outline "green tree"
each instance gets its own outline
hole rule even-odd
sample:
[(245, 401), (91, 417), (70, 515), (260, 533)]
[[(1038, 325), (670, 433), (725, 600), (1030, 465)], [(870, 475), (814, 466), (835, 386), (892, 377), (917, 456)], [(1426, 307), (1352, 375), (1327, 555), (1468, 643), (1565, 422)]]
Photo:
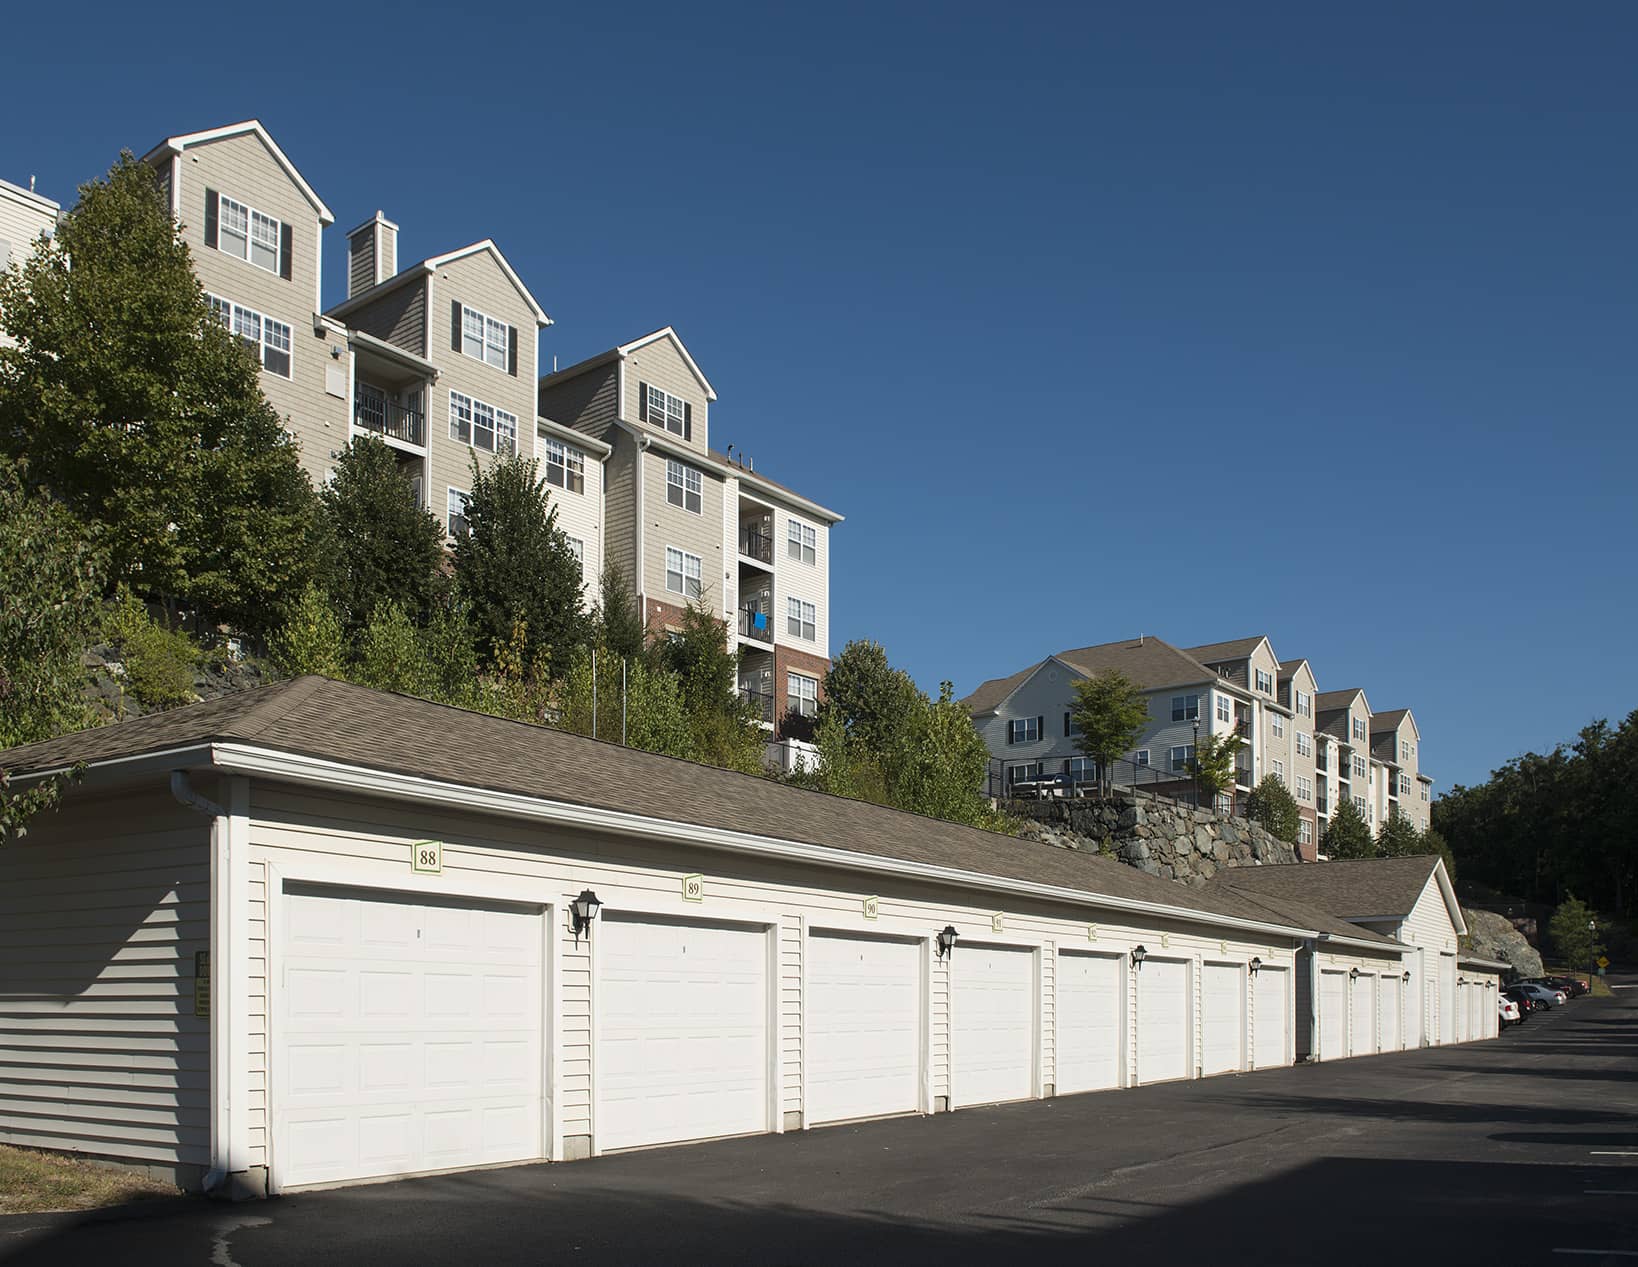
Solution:
[(385, 601), (378, 605), (358, 640), (355, 665), (350, 674), (353, 681), (375, 689), (428, 698), (437, 695), (437, 684), (420, 632), (395, 602)]
[(1148, 703), (1140, 687), (1119, 670), (1108, 670), (1073, 683), (1074, 696), (1070, 711), (1072, 723), (1079, 733), (1079, 751), (1097, 762), (1104, 788), (1108, 788), (1114, 763), (1131, 750), (1149, 719)]
[(1376, 842), (1376, 855), (1384, 857), (1399, 857), (1420, 855), (1427, 852), (1422, 834), (1415, 827), (1411, 820), (1395, 806), (1379, 831)]
[[(91, 715), (82, 698), (80, 656), (95, 634), (99, 617), (99, 596), (104, 584), (102, 557), (88, 529), (60, 506), (25, 492), (15, 468), (0, 460), (0, 622), (0, 751), (91, 725)], [(57, 804), (62, 787), (58, 780), (16, 789), (0, 762), (0, 843), (24, 834), (30, 817)]]
[(790, 781), (801, 786), (843, 797), (858, 798), (854, 773), (854, 757), (844, 721), (839, 713), (821, 708), (816, 724), (813, 742), (817, 750), (817, 762), (814, 768), (802, 770), (790, 776)]
[(1446, 840), (1436, 829), (1430, 827), (1420, 833), (1418, 855), (1437, 855), (1444, 861), (1448, 878), (1454, 883), (1457, 875), (1457, 867), (1455, 858)]
[(1322, 851), (1331, 859), (1358, 859), (1376, 857), (1376, 845), (1365, 819), (1350, 799), (1338, 797), (1321, 842)]
[(486, 471), (471, 458), (471, 490), (466, 509), (467, 531), (455, 538), (453, 554), (455, 589), (468, 610), (480, 661), (493, 667), (492, 648), (510, 646), (519, 627), (523, 629), (522, 661), (549, 678), (554, 654), (566, 665), (573, 649), (584, 641), (588, 629), (583, 607), (581, 567), (565, 534), (557, 527), (556, 512), (533, 458), (497, 458)]
[(416, 626), (428, 621), (443, 583), (444, 533), (441, 522), (418, 504), (411, 481), (390, 447), (375, 436), (358, 437), (339, 452), (332, 476), (318, 496), (328, 552), (325, 581), (335, 610), (349, 632), (364, 628), (380, 605), (393, 604)]
[(1590, 965), (1596, 956), (1603, 952), (1603, 946), (1598, 942), (1595, 914), (1586, 903), (1570, 895), (1554, 911), (1549, 921), (1548, 932), (1556, 958), (1571, 970)]
[(1248, 818), (1259, 823), (1275, 837), (1288, 843), (1295, 843), (1298, 835), (1300, 816), (1298, 804), (1281, 778), (1270, 773), (1260, 781), (1248, 796), (1246, 811)]
[(646, 636), (642, 615), (624, 572), (618, 564), (611, 561), (605, 566), (600, 578), (599, 601), (596, 613), (594, 638), (598, 645), (612, 656), (632, 660), (645, 653)]
[(430, 697), (441, 703), (458, 707), (475, 707), (479, 671), (470, 627), (464, 607), (447, 592), (439, 599), (427, 624), (419, 633), (429, 676)]
[(591, 649), (580, 648), (573, 654), (562, 685), (559, 726), (575, 733), (592, 737), (594, 709), (596, 718), (595, 737), (608, 742), (624, 742), (630, 747), (685, 758), (692, 755), (692, 735), (677, 675), (642, 658), (623, 659), (600, 651), (595, 661), (595, 691)]
[(932, 701), (918, 691), (913, 724), (900, 736), (912, 741), (898, 753), (891, 778), (892, 802), (899, 808), (944, 820), (988, 827), (995, 818), (982, 792), (989, 758), (985, 744), (972, 723), (970, 714), (954, 697), (952, 683), (941, 682), (939, 699)]
[(737, 693), (738, 655), (729, 650), (726, 623), (698, 604), (691, 602), (686, 605), (679, 630), (661, 645), (661, 664), (676, 675), (690, 729), (692, 754), (695, 760), (748, 773), (763, 773), (766, 735), (757, 724), (752, 706)]
[(924, 697), (909, 674), (890, 665), (883, 647), (874, 641), (857, 640), (849, 642), (832, 662), (824, 678), (820, 716), (835, 715), (856, 747), (877, 757), (893, 748)]
[(1229, 732), (1219, 735), (1207, 735), (1196, 744), (1191, 770), (1206, 804), (1215, 804), (1217, 796), (1234, 786), (1237, 755), (1244, 742), (1235, 734)]
[(20, 268), (0, 273), (0, 314), (18, 346), (0, 350), (0, 450), (27, 459), (27, 481), (101, 529), (110, 585), (125, 582), (139, 593), (183, 603), (256, 632), (278, 622), (287, 596), (299, 593), (313, 562), (307, 547), (314, 499), (293, 442), (260, 391), (259, 366), (213, 316), (150, 169), (125, 153), (104, 180), (87, 184), (51, 242), (42, 244)]
[(309, 583), (304, 588), (283, 625), (270, 637), (270, 652), (273, 662), (280, 671), (292, 677), (311, 674), (341, 679), (347, 677), (345, 641), (341, 622), (330, 607), (327, 597), (315, 584)]

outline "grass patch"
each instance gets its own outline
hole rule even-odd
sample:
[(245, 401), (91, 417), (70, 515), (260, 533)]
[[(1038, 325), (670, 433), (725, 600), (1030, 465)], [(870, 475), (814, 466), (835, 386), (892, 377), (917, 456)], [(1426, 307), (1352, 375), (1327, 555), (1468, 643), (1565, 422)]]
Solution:
[(0, 1145), (0, 1215), (83, 1210), (154, 1198), (179, 1196), (178, 1188), (122, 1170), (92, 1162)]

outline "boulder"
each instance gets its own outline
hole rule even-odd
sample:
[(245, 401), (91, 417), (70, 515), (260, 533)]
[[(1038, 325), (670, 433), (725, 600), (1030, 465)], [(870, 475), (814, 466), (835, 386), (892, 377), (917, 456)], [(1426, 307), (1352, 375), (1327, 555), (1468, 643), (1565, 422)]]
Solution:
[(1478, 957), (1509, 962), (1521, 976), (1530, 977), (1542, 975), (1543, 967), (1540, 955), (1506, 917), (1489, 911), (1463, 909), (1462, 913), (1469, 930), (1468, 951)]

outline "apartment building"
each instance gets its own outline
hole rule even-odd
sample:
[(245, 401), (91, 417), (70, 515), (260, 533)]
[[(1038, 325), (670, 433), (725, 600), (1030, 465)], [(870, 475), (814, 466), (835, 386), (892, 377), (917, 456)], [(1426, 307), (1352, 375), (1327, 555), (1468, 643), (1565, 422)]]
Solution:
[[(0, 271), (24, 262), (33, 252), (35, 245), (43, 236), (49, 238), (53, 235), (61, 209), (60, 204), (27, 188), (0, 179)], [(0, 328), (0, 346), (11, 346), (14, 341)]]
[(787, 716), (812, 718), (829, 660), (829, 530), (844, 517), (754, 470), (754, 462), (711, 447), (710, 410), (718, 395), (674, 329), (667, 326), (541, 378), (538, 390), (538, 415), (600, 444), (607, 451), (603, 558), (618, 565), (637, 595), (647, 627), (656, 635), (678, 627), (688, 602), (698, 603), (726, 621), (740, 656), (739, 689), (759, 710), (765, 723), (783, 733)]
[(964, 702), (999, 769), (1003, 788), (1062, 774), (1069, 787), (1094, 782), (1094, 763), (1081, 754), (1071, 718), (1075, 682), (1114, 669), (1143, 688), (1151, 716), (1113, 780), (1188, 796), (1195, 743), (1200, 738), (1233, 733), (1241, 739), (1234, 787), (1241, 796), (1268, 774), (1281, 779), (1299, 805), (1298, 848), (1301, 858), (1315, 859), (1325, 827), (1340, 798), (1352, 801), (1375, 832), (1397, 807), (1425, 830), (1432, 785), (1417, 763), (1420, 734), (1408, 709), (1373, 715), (1363, 689), (1320, 693), (1312, 666), (1306, 658), (1279, 660), (1268, 637), (1261, 635), (1182, 649), (1153, 636), (1060, 652), (1008, 677), (986, 680)]

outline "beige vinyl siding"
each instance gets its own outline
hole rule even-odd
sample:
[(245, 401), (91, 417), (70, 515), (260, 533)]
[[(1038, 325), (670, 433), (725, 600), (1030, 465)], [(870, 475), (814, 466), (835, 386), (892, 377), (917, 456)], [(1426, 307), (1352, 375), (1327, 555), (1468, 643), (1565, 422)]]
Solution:
[[(1319, 971), (1347, 973), (1357, 966), (1365, 974), (1381, 975), (1402, 973), (1410, 964), (1409, 956), (1402, 958), (1398, 952), (1375, 953), (1361, 949), (1329, 951), (1321, 949), (1318, 953)], [(1327, 1061), (1347, 1058), (1351, 1048), (1352, 1005), (1345, 993), (1344, 1048), (1343, 1053), (1321, 1052), (1321, 1058)], [(1381, 1035), (1381, 989), (1377, 985), (1377, 1036)]]
[[(437, 385), (429, 392), (428, 443), (431, 503), (434, 513), (443, 517), (447, 487), (470, 492), (469, 454), (477, 457), (481, 467), (487, 467), (495, 456), (491, 451), (471, 448), (451, 438), (449, 423), (450, 391), (456, 391), (513, 414), (518, 420), (518, 450), (526, 455), (531, 451), (536, 405), (536, 361), (537, 327), (533, 313), (491, 253), (483, 251), (440, 267), (432, 284), (429, 358), (441, 369)], [(516, 376), (452, 347), (452, 303), (458, 301), (517, 329), (518, 351)]]
[(708, 453), (707, 400), (705, 390), (671, 340), (665, 337), (630, 354), (626, 360), (624, 377), (626, 398), (622, 408), (622, 416), (627, 422), (638, 425), (642, 416), (639, 405), (641, 385), (645, 383), (660, 387), (685, 401), (691, 408), (691, 439), (686, 440), (661, 426), (654, 429), (679, 444), (684, 444), (704, 457)]
[[(331, 333), (314, 329), (320, 224), (316, 210), (257, 135), (248, 133), (192, 145), (178, 161), (182, 234), (192, 253), (195, 269), (205, 290), (291, 326), (291, 378), (264, 371), (260, 375), (261, 388), (299, 443), (304, 467), (315, 484), (323, 479), (331, 464), (331, 454), (347, 442), (351, 403), (326, 393), (326, 371), (331, 362)], [(204, 244), (206, 189), (213, 190), (293, 226), (291, 280)]]
[(648, 597), (682, 606), (686, 597), (666, 589), (665, 552), (667, 545), (701, 557), (702, 603), (713, 612), (724, 614), (724, 576), (734, 555), (725, 553), (723, 538), (723, 479), (702, 466), (685, 462), (701, 473), (701, 512), (696, 514), (667, 502), (668, 462), (673, 459), (657, 449), (650, 449), (641, 457), (644, 571), (642, 590)]
[(404, 283), (378, 298), (349, 313), (344, 320), (348, 326), (381, 339), (411, 354), (426, 357), (426, 284), (422, 281)]
[[(15, 189), (6, 182), (0, 182), (0, 271), (12, 265), (20, 266), (32, 256), (41, 233), (56, 223), (56, 208), (20, 189)], [(16, 342), (0, 329), (0, 347), (14, 346)], [(0, 325), (5, 324), (0, 316)]]
[(206, 1166), (209, 1162), (209, 1021), (194, 1017), (194, 953), (209, 949), (209, 820), (159, 792), (78, 802), (34, 820), (28, 835), (0, 849), (0, 1142), (66, 1149), (171, 1167)]
[(604, 558), (619, 565), (633, 594), (642, 592), (642, 579), (637, 568), (637, 530), (636, 499), (638, 454), (635, 443), (630, 436), (616, 429), (608, 435), (614, 448), (605, 465), (606, 488), (603, 505)]
[[(580, 448), (585, 479), (581, 491), (573, 492), (551, 484), (547, 485), (548, 505), (557, 512), (557, 526), (569, 536), (581, 541), (584, 584), (589, 601), (596, 601), (603, 557), (603, 464), (597, 454)], [(541, 478), (546, 475), (546, 444), (549, 438), (574, 449), (573, 441), (536, 430), (533, 450), (526, 450), (538, 459)]]
[(348, 297), (358, 295), (376, 284), (375, 265), (375, 230), (373, 226), (361, 236), (363, 240), (355, 251), (349, 242)]
[[(829, 551), (828, 528), (826, 524), (807, 515), (779, 507), (775, 500), (774, 527), (774, 547), (776, 642), (808, 653), (829, 658), (829, 590), (828, 585)], [(787, 618), (787, 597), (814, 604), (816, 612), (815, 638), (810, 641), (788, 633)], [(810, 565), (790, 558), (787, 547), (790, 520), (816, 530), (816, 564)], [(761, 497), (760, 490), (753, 490), (752, 496)], [(735, 526), (737, 550), (737, 521)]]
[[(1400, 940), (1423, 949), (1421, 1003), (1424, 1018), (1423, 1033), (1428, 1036), (1440, 1035), (1438, 975), (1441, 955), (1457, 953), (1458, 937), (1436, 877), (1430, 876), (1428, 883), (1396, 933), (1384, 931)], [(1407, 959), (1407, 966), (1414, 966), (1414, 961)]]
[(611, 444), (615, 442), (611, 432), (618, 413), (618, 366), (612, 362), (576, 376), (541, 386), (538, 391), (538, 411), (540, 415), (560, 424), (577, 429)]
[[(503, 890), (509, 901), (553, 906), (556, 958), (549, 975), (548, 1046), (556, 1065), (548, 1080), (558, 1138), (595, 1137), (592, 1001), (598, 928), (575, 944), (562, 909), (583, 888), (595, 889), (607, 912), (640, 911), (682, 918), (760, 924), (775, 930), (779, 964), (770, 988), (773, 1130), (802, 1107), (802, 983), (804, 935), (817, 927), (920, 939), (932, 964), (927, 1078), (934, 1097), (949, 1096), (949, 962), (934, 957), (927, 940), (948, 922), (973, 940), (986, 940), (997, 895), (958, 890), (908, 878), (849, 875), (845, 872), (426, 807), (409, 806), (258, 781), (251, 788), (249, 836), (252, 864), (307, 883), (337, 883), (458, 898)], [(1255, 954), (1273, 966), (1292, 964), (1292, 946), (1228, 940), (1173, 922), (1134, 923), (1121, 916), (1098, 924), (1097, 950), (1123, 955), (1139, 942), (1165, 957), (1211, 956), (1242, 963)], [(1033, 947), (1044, 963), (1054, 943), (1085, 944), (1088, 912), (1046, 902), (1005, 911), (1006, 931), (999, 941)], [(416, 877), (409, 866), (411, 844), (429, 838), (443, 841), (443, 873)], [(681, 879), (694, 871), (704, 875), (704, 901), (684, 902)], [(265, 1010), (252, 1010), (251, 1051), (267, 1051)], [(874, 894), (880, 898), (877, 920), (864, 920), (861, 900)], [(1042, 997), (1043, 1022), (1050, 1030), (1056, 1014), (1055, 1000)], [(262, 962), (254, 913), (249, 958)], [(1043, 1032), (1041, 1049), (1050, 1070), (1056, 1046)], [(1056, 991), (1055, 973), (1042, 979), (1043, 996)]]

